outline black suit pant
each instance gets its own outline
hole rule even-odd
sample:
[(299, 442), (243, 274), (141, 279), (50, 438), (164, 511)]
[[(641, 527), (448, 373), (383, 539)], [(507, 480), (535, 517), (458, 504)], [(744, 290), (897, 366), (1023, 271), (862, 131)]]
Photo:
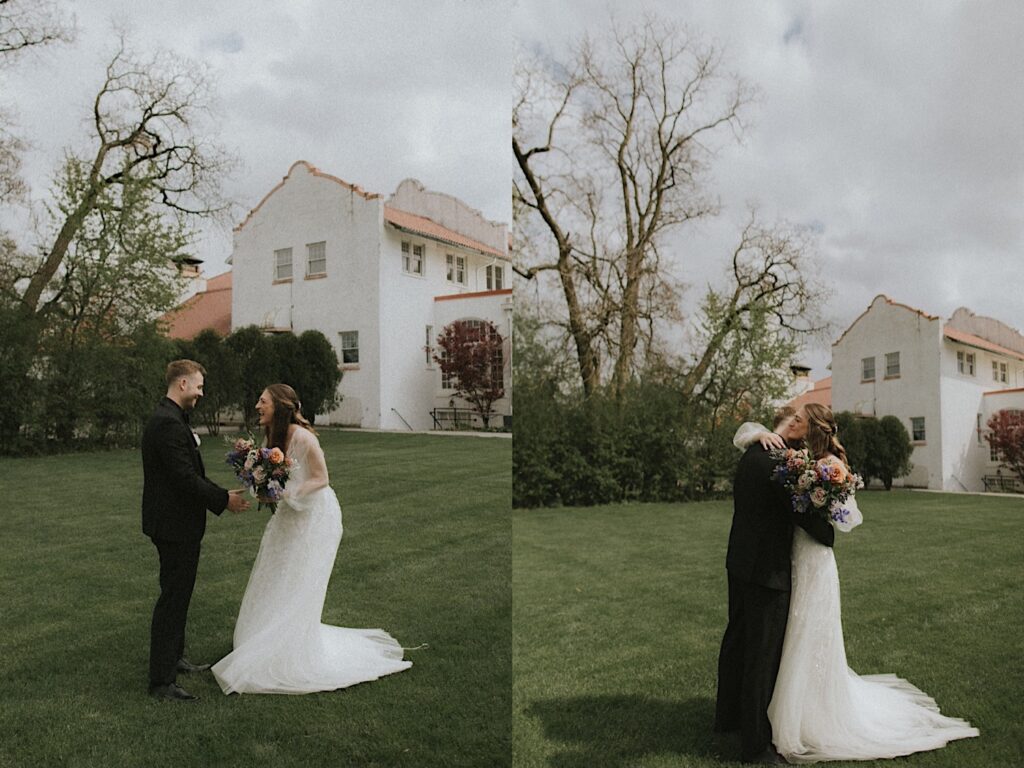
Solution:
[(728, 582), (729, 618), (719, 656), (715, 730), (721, 732), (740, 730), (742, 756), (746, 761), (772, 748), (772, 733), (767, 711), (773, 692), (780, 664), (790, 602), (790, 593), (735, 579), (730, 574)]
[(160, 595), (154, 608), (151, 626), (150, 665), (149, 674), (150, 686), (163, 685), (175, 682), (177, 661), (184, 655), (185, 629), (188, 610), (195, 583), (201, 545), (200, 541), (181, 542), (153, 539), (159, 555), (160, 571), (159, 575)]

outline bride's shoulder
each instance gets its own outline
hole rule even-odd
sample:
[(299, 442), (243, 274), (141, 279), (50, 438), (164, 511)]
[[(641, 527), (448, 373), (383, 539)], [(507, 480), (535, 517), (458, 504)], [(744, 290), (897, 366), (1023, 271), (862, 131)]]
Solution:
[(289, 424), (288, 440), (291, 445), (297, 445), (307, 446), (319, 443), (317, 437), (308, 429), (298, 424)]

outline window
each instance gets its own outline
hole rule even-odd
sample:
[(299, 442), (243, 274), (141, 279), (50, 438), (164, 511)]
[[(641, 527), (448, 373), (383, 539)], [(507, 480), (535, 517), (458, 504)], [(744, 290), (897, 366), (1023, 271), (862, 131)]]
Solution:
[(999, 363), (999, 381), (1003, 383), (1008, 383), (1008, 368), (1006, 363)]
[(915, 442), (924, 442), (926, 438), (925, 423), (925, 417), (911, 417), (911, 424), (912, 440)]
[(886, 370), (885, 377), (888, 378), (900, 377), (900, 352), (894, 352), (892, 353), (886, 353), (885, 357), (886, 361)]
[[(503, 350), (501, 346), (497, 346), (493, 351), (490, 363), (490, 370), (493, 383), (500, 388), (504, 388), (503, 372), (504, 364)], [(468, 329), (472, 339), (474, 335), (478, 340), (484, 334), (489, 333), (489, 325), (483, 321), (477, 320), (463, 320), (458, 322)], [(442, 366), (442, 389), (449, 390), (458, 389), (458, 378), (454, 373), (446, 374)], [(440, 356), (444, 359), (445, 353), (443, 346), (440, 350)]]
[(983, 444), (983, 433), (982, 418), (982, 414), (978, 413), (976, 416), (976, 421), (977, 441), (979, 445)]
[(496, 346), (493, 352), (491, 363), (491, 370), (492, 380), (496, 388), (504, 388), (503, 373), (504, 363), (502, 346)]
[[(455, 383), (457, 379), (453, 372), (447, 371), (442, 365), (441, 370), (442, 380), (441, 384), (443, 390), (451, 390), (456, 388)], [(447, 353), (445, 347), (440, 347), (440, 356), (443, 361), (447, 358)]]
[(424, 273), (424, 246), (420, 244), (413, 244), (404, 240), (401, 244), (403, 263), (403, 271), (407, 273), (422, 276)]
[(358, 331), (344, 331), (340, 333), (341, 338), (342, 360), (343, 364), (359, 364), (359, 354)]
[(433, 326), (427, 324), (425, 335), (425, 361), (428, 366), (432, 367), (434, 363), (433, 356), (434, 351)]
[(995, 446), (991, 443), (989, 444), (990, 454), (990, 462), (997, 462), (1001, 461), (999, 453)]
[(503, 267), (496, 265), (489, 265), (486, 269), (486, 284), (487, 290), (503, 290)]
[(307, 276), (318, 275), (326, 275), (326, 255), (325, 242), (316, 242), (318, 243), (307, 244)]
[(973, 353), (967, 353), (963, 351), (957, 351), (957, 369), (959, 373), (973, 376), (974, 374), (975, 357)]
[(274, 263), (275, 265), (274, 280), (282, 280), (292, 278), (292, 248), (274, 250)]
[(456, 256), (452, 254), (446, 254), (447, 280), (453, 282), (460, 284), (465, 284), (465, 263), (466, 261), (464, 256)]
[(875, 357), (862, 358), (862, 381), (873, 381), (875, 378)]

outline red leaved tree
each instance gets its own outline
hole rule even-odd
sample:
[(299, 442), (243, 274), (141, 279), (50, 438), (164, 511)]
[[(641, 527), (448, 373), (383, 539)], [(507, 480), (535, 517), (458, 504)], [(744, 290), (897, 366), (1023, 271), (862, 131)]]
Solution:
[(494, 323), (477, 320), (458, 320), (446, 326), (437, 339), (438, 351), (434, 353), (434, 360), (440, 365), (444, 387), (454, 389), (456, 395), (470, 403), (479, 415), (486, 428), (493, 413), (493, 403), (504, 396), (503, 377), (504, 358), (503, 353), (503, 338)]
[(1015, 473), (1020, 480), (1024, 483), (1024, 410), (1009, 409), (999, 411), (990, 418), (987, 424), (990, 431), (986, 438), (992, 447), (998, 454), (1002, 465)]

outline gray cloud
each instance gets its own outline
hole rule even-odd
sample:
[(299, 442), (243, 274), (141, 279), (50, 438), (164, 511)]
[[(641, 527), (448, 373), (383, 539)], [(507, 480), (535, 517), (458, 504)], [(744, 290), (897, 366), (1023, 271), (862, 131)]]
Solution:
[[(761, 89), (743, 145), (722, 147), (713, 171), (713, 186), (724, 204), (721, 220), (677, 233), (673, 251), (679, 253), (676, 272), (695, 287), (688, 295), (691, 308), (705, 282), (720, 279), (726, 254), (746, 216), (746, 204), (757, 203), (763, 217), (806, 225), (820, 233), (820, 271), (835, 288), (828, 309), (838, 331), (848, 326), (879, 292), (947, 318), (961, 304), (1024, 330), (1024, 306), (1018, 298), (1024, 287), (1024, 144), (1024, 62), (1017, 42), (1024, 37), (1024, 15), (1013, 0), (987, 2), (817, 3), (784, 0), (762, 3), (645, 2), (661, 17), (685, 23), (724, 50), (726, 66)], [(564, 57), (568, 40), (587, 30), (598, 32), (608, 24), (608, 5), (584, 0), (561, 4), (557, 11), (539, 0), (520, 0), (514, 20), (520, 47)], [(806, 350), (817, 376), (827, 375), (828, 343)]]

